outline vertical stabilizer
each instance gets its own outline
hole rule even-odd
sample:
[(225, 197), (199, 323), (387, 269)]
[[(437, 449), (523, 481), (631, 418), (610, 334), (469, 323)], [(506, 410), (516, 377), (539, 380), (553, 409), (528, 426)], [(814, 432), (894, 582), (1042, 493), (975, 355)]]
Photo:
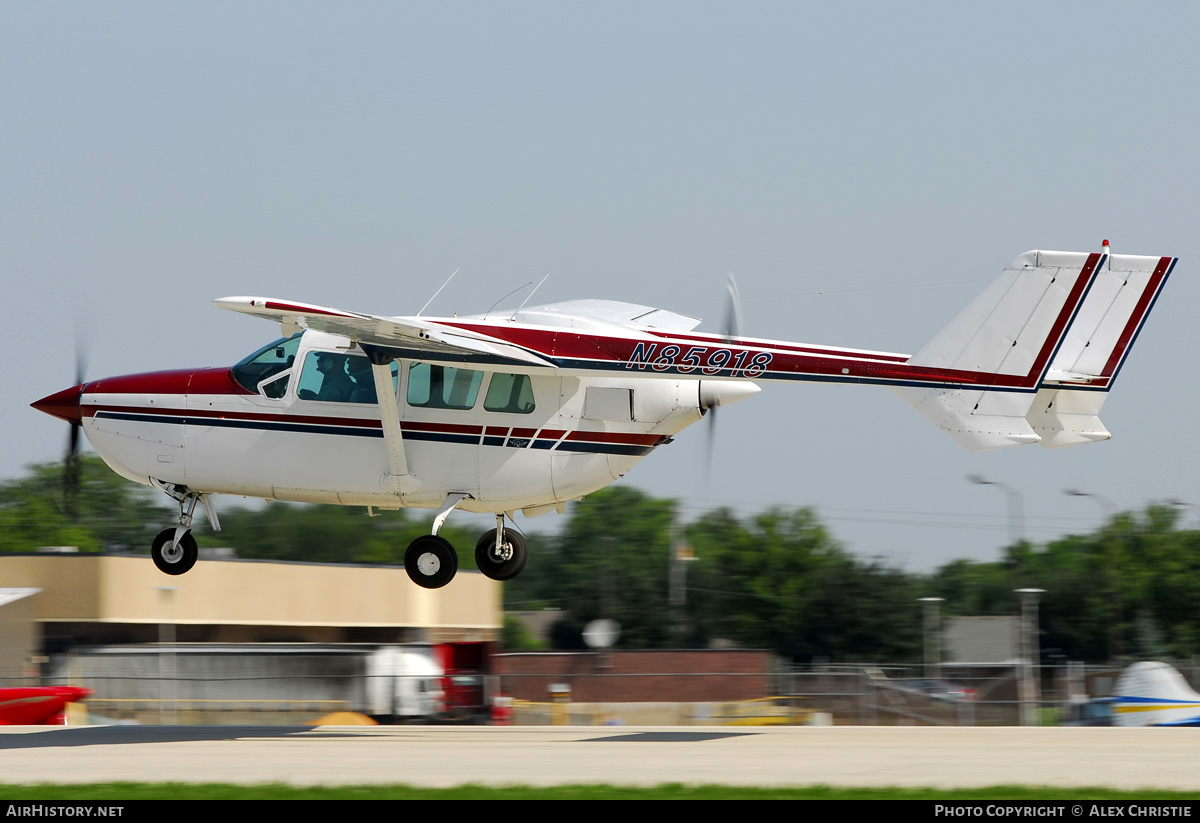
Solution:
[(1003, 273), (908, 361), (910, 365), (972, 373), (976, 388), (930, 388), (902, 387), (895, 389), (903, 399), (964, 446), (976, 452), (1039, 441), (1041, 437), (1026, 418), (1041, 384), (1107, 256), (1100, 253), (1030, 251), (1016, 258)]
[(1054, 448), (1108, 439), (1112, 437), (1098, 416), (1105, 399), (1176, 262), (1177, 258), (1109, 254), (1053, 361), (1027, 419), (1037, 434), (1043, 447)]
[(1169, 665), (1161, 662), (1140, 662), (1127, 667), (1118, 678), (1114, 703), (1114, 719), (1118, 726), (1200, 726), (1200, 694), (1193, 690), (1178, 671)]

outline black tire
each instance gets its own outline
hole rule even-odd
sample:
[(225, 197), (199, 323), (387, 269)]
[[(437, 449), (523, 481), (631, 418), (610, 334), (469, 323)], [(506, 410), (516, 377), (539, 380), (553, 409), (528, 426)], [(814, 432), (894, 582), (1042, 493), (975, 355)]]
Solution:
[(175, 534), (175, 528), (168, 528), (159, 533), (152, 543), (151, 552), (153, 560), (157, 568), (162, 572), (169, 575), (181, 575), (192, 569), (198, 559), (198, 549), (196, 540), (190, 531), (184, 533), (179, 542), (177, 551), (172, 554), (170, 550)]
[(512, 547), (512, 556), (506, 560), (500, 559), (495, 554), (496, 529), (492, 529), (481, 536), (476, 544), (475, 559), (479, 570), (486, 576), (493, 580), (504, 581), (514, 578), (524, 569), (528, 558), (526, 543), (523, 535), (513, 529), (504, 529), (505, 543)]
[(436, 589), (447, 585), (454, 577), (458, 568), (457, 555), (453, 547), (447, 540), (435, 535), (425, 535), (414, 540), (407, 549), (405, 555), (405, 565), (407, 573), (412, 581), (423, 588)]

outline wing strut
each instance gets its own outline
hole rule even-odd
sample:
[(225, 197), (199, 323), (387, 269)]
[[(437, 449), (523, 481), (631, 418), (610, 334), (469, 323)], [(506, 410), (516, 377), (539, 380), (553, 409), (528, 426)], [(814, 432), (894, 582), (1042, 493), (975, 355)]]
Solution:
[(400, 427), (395, 387), (392, 380), (391, 363), (393, 358), (370, 347), (364, 347), (371, 361), (373, 377), (379, 406), (381, 423), (388, 459), (389, 471), (381, 480), (388, 490), (399, 495), (410, 494), (422, 486), (422, 480), (409, 472), (404, 449), (402, 431)]

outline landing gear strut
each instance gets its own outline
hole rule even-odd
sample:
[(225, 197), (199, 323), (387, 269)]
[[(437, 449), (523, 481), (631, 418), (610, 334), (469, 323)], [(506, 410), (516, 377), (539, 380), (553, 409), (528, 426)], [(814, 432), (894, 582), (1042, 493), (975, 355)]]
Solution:
[(419, 537), (410, 544), (405, 553), (405, 568), (411, 580), (422, 588), (433, 589), (440, 588), (448, 584), (456, 574), (458, 567), (458, 558), (453, 546), (438, 534), (452, 510), (469, 495), (457, 493), (448, 496), (442, 508), (433, 523), (433, 534)]
[(179, 526), (165, 529), (156, 536), (151, 547), (152, 558), (158, 570), (170, 575), (181, 575), (190, 570), (196, 563), (198, 556), (197, 542), (191, 533), (191, 529), (196, 503), (201, 503), (214, 531), (220, 531), (220, 525), (208, 494), (193, 492), (183, 486), (155, 481), (155, 485), (177, 501), (179, 506)]

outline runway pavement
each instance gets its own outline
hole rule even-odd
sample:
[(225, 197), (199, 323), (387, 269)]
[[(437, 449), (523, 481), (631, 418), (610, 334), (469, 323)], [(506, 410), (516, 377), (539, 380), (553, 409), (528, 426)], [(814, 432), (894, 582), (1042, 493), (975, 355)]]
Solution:
[(342, 785), (396, 783), (426, 786), (602, 783), (645, 786), (672, 782), (756, 786), (804, 785), (961, 787), (1012, 784), (1086, 787), (1200, 789), (1200, 728), (1034, 728), (846, 727), (708, 728), (592, 727), (199, 727), (101, 726), (60, 728), (0, 727), (0, 783), (158, 781)]

